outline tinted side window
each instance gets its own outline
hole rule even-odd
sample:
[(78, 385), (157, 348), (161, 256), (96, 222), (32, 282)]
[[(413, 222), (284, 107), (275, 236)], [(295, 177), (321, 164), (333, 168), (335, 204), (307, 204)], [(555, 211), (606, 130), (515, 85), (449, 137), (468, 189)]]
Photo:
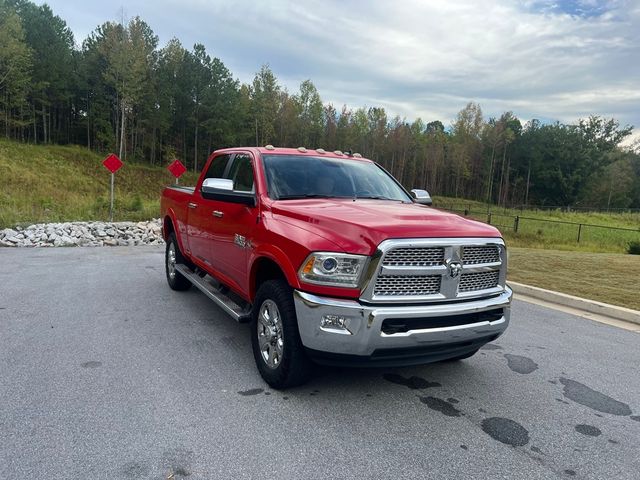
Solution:
[(240, 153), (234, 156), (234, 158), (226, 178), (234, 180), (234, 190), (245, 192), (253, 192), (254, 188), (254, 178), (250, 154)]
[(224, 178), (224, 172), (231, 155), (228, 154), (215, 157), (210, 165), (204, 178)]

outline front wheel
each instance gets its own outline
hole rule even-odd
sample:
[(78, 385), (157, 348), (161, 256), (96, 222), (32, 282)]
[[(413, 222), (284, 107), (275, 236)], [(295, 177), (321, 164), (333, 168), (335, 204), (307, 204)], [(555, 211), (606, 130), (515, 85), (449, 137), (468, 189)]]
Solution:
[(281, 389), (298, 385), (305, 383), (309, 379), (311, 372), (311, 363), (307, 357), (300, 339), (291, 289), (287, 283), (281, 280), (271, 280), (262, 284), (257, 292), (252, 313), (251, 329), (252, 333), (252, 347), (257, 367), (263, 379), (273, 388)]

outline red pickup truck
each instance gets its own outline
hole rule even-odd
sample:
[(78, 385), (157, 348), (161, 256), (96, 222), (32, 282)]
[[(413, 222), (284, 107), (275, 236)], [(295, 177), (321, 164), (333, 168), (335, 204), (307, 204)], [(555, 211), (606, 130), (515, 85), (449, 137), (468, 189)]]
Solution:
[(235, 148), (216, 151), (209, 158), (195, 187), (174, 186), (165, 188), (161, 201), (167, 282), (173, 290), (185, 290), (194, 285), (237, 321), (251, 323), (252, 347), (257, 367), (265, 382), (277, 389), (303, 383), (309, 377), (313, 364), (393, 366), (412, 365), (471, 357), (484, 344), (498, 338), (508, 326), (512, 293), (506, 283), (507, 257), (504, 241), (494, 227), (432, 208), (429, 194), (423, 190), (407, 191), (377, 163), (348, 152), (267, 147), (261, 148)]

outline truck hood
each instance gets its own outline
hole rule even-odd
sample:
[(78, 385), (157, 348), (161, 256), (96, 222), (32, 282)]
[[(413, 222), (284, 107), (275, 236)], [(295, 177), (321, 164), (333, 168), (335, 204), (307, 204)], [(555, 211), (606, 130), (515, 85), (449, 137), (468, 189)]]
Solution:
[(417, 204), (408, 204), (392, 201), (359, 199), (355, 201), (348, 199), (306, 199), (273, 202), (271, 209), (275, 220), (291, 224), (330, 240), (349, 253), (371, 254), (382, 241), (392, 238), (501, 237), (499, 231), (494, 227), (447, 212)]

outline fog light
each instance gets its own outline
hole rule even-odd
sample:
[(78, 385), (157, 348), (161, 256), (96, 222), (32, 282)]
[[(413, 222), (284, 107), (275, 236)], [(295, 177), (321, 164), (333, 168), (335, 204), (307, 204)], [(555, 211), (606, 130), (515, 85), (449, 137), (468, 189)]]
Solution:
[(347, 321), (346, 317), (341, 316), (337, 315), (330, 314), (328, 315), (323, 315), (321, 321), (321, 327), (330, 327), (345, 328), (346, 321)]
[(320, 326), (323, 330), (332, 331), (338, 333), (352, 334), (347, 327), (348, 322), (348, 318), (340, 315), (330, 314), (326, 314), (321, 317)]

